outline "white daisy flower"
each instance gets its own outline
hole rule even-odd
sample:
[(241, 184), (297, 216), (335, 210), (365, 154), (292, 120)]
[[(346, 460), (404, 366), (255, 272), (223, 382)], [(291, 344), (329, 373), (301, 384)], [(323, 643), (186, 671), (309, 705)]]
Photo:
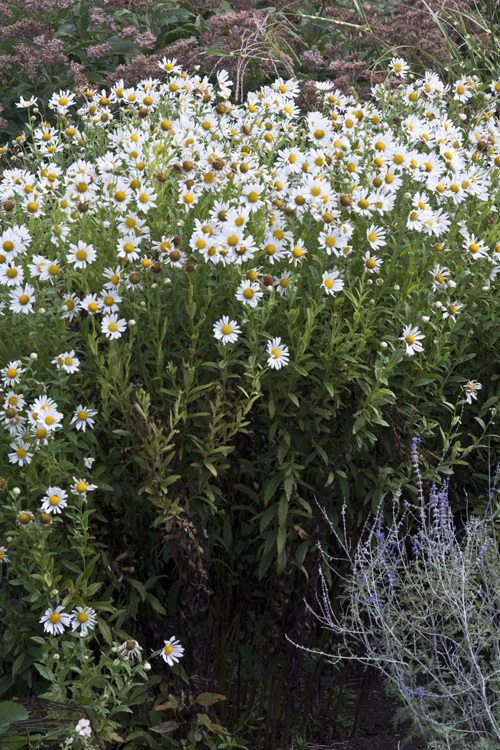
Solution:
[(181, 646), (179, 641), (173, 637), (168, 640), (164, 641), (164, 646), (162, 649), (161, 655), (164, 660), (170, 666), (179, 661), (182, 657), (184, 653), (184, 648)]
[(7, 550), (4, 546), (0, 546), (0, 563), (5, 563), (10, 562), (9, 558), (7, 556)]
[(269, 355), (270, 355), (267, 361), (268, 366), (273, 369), (281, 369), (281, 367), (286, 366), (289, 362), (289, 349), (285, 345), (281, 344), (281, 338), (277, 337), (268, 342), (267, 349)]
[(55, 609), (48, 608), (39, 622), (44, 625), (44, 631), (54, 635), (62, 634), (65, 628), (69, 626), (71, 622), (71, 617), (68, 613), (64, 613), (64, 607), (60, 606)]
[(140, 654), (143, 649), (136, 640), (130, 639), (125, 641), (121, 646), (117, 648), (117, 653), (122, 656), (130, 660), (140, 656)]
[(258, 283), (247, 280), (243, 280), (240, 284), (235, 295), (236, 299), (251, 307), (256, 307), (263, 294)]
[(372, 224), (367, 231), (367, 238), (370, 245), (373, 250), (376, 250), (386, 245), (386, 230), (377, 226)]
[(94, 629), (97, 621), (97, 616), (95, 611), (89, 607), (76, 607), (71, 614), (72, 620), (71, 619), (72, 630), (76, 631), (79, 627), (81, 632), (87, 635), (88, 631)]
[(22, 467), (25, 464), (30, 464), (32, 460), (33, 456), (31, 444), (21, 440), (20, 440), (10, 445), (12, 452), (8, 454), (9, 462), (13, 464), (17, 464)]
[(417, 327), (406, 326), (403, 331), (403, 335), (399, 340), (405, 341), (406, 347), (406, 352), (409, 356), (413, 356), (415, 353), (423, 351), (423, 346), (420, 342), (425, 337)]
[(283, 271), (280, 277), (275, 279), (275, 283), (276, 291), (282, 296), (294, 289), (294, 286), (292, 278), (291, 273), (287, 271)]
[(407, 62), (402, 58), (392, 57), (389, 63), (388, 69), (396, 75), (402, 78), (407, 74), (409, 70), (409, 66)]
[(235, 343), (237, 340), (241, 330), (235, 321), (230, 321), (228, 316), (224, 316), (214, 324), (213, 329), (215, 339), (222, 340), (223, 346), (227, 343)]
[(64, 352), (59, 355), (52, 360), (51, 363), (56, 365), (57, 369), (62, 369), (66, 372), (71, 374), (75, 373), (79, 371), (80, 364), (80, 360), (76, 356), (74, 350), (69, 351), (71, 352)]
[(34, 289), (31, 285), (27, 284), (23, 287), (19, 286), (13, 291), (9, 293), (10, 299), (11, 300), (9, 308), (12, 312), (27, 314), (33, 311), (33, 307), (35, 300)]
[(482, 384), (475, 380), (471, 380), (466, 383), (463, 387), (465, 390), (466, 399), (468, 404), (471, 404), (473, 399), (477, 401), (477, 391), (482, 389)]
[(14, 262), (10, 261), (9, 263), (2, 263), (0, 266), (0, 284), (10, 287), (22, 285), (24, 278), (24, 269), (20, 266), (16, 266)]
[(90, 484), (87, 480), (83, 479), (78, 479), (75, 477), (73, 477), (74, 484), (70, 488), (73, 493), (74, 494), (82, 496), (86, 498), (87, 492), (97, 489), (97, 485)]
[(70, 424), (76, 424), (76, 429), (85, 432), (87, 427), (92, 428), (94, 427), (95, 421), (93, 418), (97, 415), (97, 411), (91, 409), (80, 404), (76, 409), (71, 420)]
[(382, 264), (382, 260), (372, 255), (368, 250), (363, 257), (364, 265), (366, 269), (367, 269), (369, 273), (379, 273)]
[(322, 276), (322, 286), (327, 294), (334, 295), (336, 291), (340, 291), (344, 288), (344, 283), (341, 277), (340, 279), (341, 275), (336, 266), (330, 271), (325, 271)]
[(15, 361), (11, 361), (0, 371), (4, 384), (10, 387), (11, 386), (20, 382), (21, 376), (25, 371), (25, 369), (21, 368), (19, 362)]
[(97, 256), (96, 252), (91, 244), (88, 244), (80, 240), (77, 245), (71, 244), (70, 247), (70, 252), (67, 253), (67, 259), (75, 268), (82, 269), (86, 268), (95, 261)]
[(67, 507), (67, 493), (61, 488), (54, 486), (47, 487), (46, 495), (42, 499), (42, 510), (47, 513), (52, 513), (57, 514), (61, 513), (64, 508)]
[(114, 339), (120, 338), (122, 334), (127, 328), (127, 323), (125, 319), (118, 319), (118, 314), (114, 313), (113, 314), (107, 315), (103, 317), (101, 325), (101, 331), (105, 334), (107, 338)]
[(95, 458), (93, 457), (85, 457), (84, 460), (84, 464), (87, 469), (91, 469), (94, 462), (95, 462)]

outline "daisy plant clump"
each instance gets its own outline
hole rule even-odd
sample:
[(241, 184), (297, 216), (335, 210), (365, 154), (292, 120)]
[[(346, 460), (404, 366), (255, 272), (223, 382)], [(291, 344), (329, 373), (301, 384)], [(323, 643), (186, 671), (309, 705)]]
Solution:
[(366, 523), (356, 547), (340, 538), (323, 509), (323, 515), (344, 551), (350, 570), (344, 586), (340, 613), (335, 613), (329, 592), (332, 578), (337, 572), (339, 558), (332, 557), (322, 543), (318, 545), (322, 555), (319, 609), (312, 611), (324, 627), (334, 635), (336, 647), (333, 653), (310, 651), (325, 657), (334, 665), (343, 660), (354, 660), (375, 667), (385, 677), (388, 692), (403, 703), (396, 716), (397, 721), (412, 719), (411, 736), (420, 736), (435, 750), (463, 747), (475, 749), (495, 747), (500, 740), (500, 712), (498, 704), (498, 677), (500, 669), (498, 595), (500, 564), (498, 544), (498, 471), (482, 514), (468, 513), (455, 519), (450, 501), (448, 484), (433, 484), (425, 495), (419, 465), (419, 440), (415, 439), (412, 446), (412, 462), (416, 477), (417, 503), (406, 500), (400, 490), (392, 500), (391, 526), (387, 526), (383, 500), (378, 506), (371, 521)]
[[(321, 84), (317, 110), (303, 114), (299, 107), (297, 81), (278, 79), (234, 103), (225, 73), (213, 84), (197, 74), (188, 75), (174, 62), (158, 65), (157, 75), (131, 86), (95, 87), (57, 107), (28, 108), (24, 137), (4, 147), (0, 185), (0, 317), (5, 336), (0, 336), (0, 449), (7, 490), (0, 527), (3, 567), (13, 585), (1, 589), (12, 614), (7, 635), (9, 657), (20, 671), (47, 667), (31, 649), (32, 662), (16, 662), (33, 636), (47, 643), (46, 660), (60, 642), (85, 644), (95, 638), (130, 644), (118, 665), (131, 665), (142, 655), (133, 638), (144, 605), (157, 615), (166, 615), (159, 549), (208, 517), (215, 537), (227, 540), (248, 521), (254, 531), (241, 542), (258, 563), (241, 574), (264, 577), (275, 561), (281, 573), (290, 559), (301, 570), (313, 548), (313, 485), (354, 493), (362, 514), (387, 490), (406, 481), (405, 444), (413, 433), (423, 435), (436, 450), (451, 418), (463, 426), (462, 441), (440, 466), (447, 473), (496, 425), (500, 248), (499, 193), (500, 137), (494, 89), (472, 78), (459, 81), (469, 97), (430, 72), (410, 85), (377, 85), (366, 102)], [(195, 586), (208, 592), (204, 546), (189, 540), (198, 560)], [(19, 623), (21, 593), (25, 592), (30, 614)], [(471, 402), (462, 419), (454, 414), (458, 401)], [(146, 540), (155, 554), (140, 556)]]

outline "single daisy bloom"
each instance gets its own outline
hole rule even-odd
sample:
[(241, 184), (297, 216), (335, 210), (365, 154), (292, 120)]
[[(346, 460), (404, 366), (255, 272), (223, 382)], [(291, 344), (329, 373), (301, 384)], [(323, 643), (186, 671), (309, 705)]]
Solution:
[(456, 323), (456, 316), (460, 311), (463, 307), (463, 305), (459, 305), (456, 301), (452, 301), (448, 300), (447, 304), (443, 309), (443, 318), (451, 318)]
[(421, 333), (417, 327), (406, 326), (403, 331), (403, 334), (400, 340), (404, 341), (406, 345), (406, 352), (409, 356), (413, 356), (415, 353), (423, 351), (423, 345), (419, 342), (426, 337)]
[(97, 489), (97, 485), (90, 484), (84, 479), (78, 479), (75, 477), (73, 477), (74, 484), (70, 488), (74, 494), (82, 496), (86, 499), (87, 492)]
[(91, 469), (94, 462), (95, 462), (95, 458), (93, 457), (85, 457), (84, 460), (84, 464), (87, 469)]
[(276, 290), (279, 294), (283, 296), (288, 292), (293, 290), (294, 286), (291, 274), (287, 271), (283, 271), (280, 277), (275, 279), (275, 284)]
[(307, 253), (303, 240), (298, 240), (297, 243), (291, 245), (289, 251), (289, 262), (296, 266), (302, 262), (304, 258)]
[(25, 464), (30, 464), (33, 457), (32, 448), (31, 444), (21, 440), (20, 440), (10, 445), (12, 452), (8, 454), (9, 462), (13, 464), (17, 464), (21, 467)]
[(390, 60), (388, 68), (391, 72), (400, 77), (404, 78), (409, 70), (409, 66), (403, 58), (394, 57)]
[(125, 319), (118, 319), (118, 314), (114, 313), (113, 314), (107, 315), (103, 317), (101, 325), (101, 331), (105, 334), (107, 338), (114, 339), (120, 338), (122, 334), (127, 328), (127, 323)]
[(23, 529), (27, 529), (33, 522), (35, 518), (33, 513), (28, 510), (21, 510), (16, 519), (16, 525)]
[(0, 371), (2, 378), (5, 385), (10, 386), (20, 382), (21, 376), (25, 371), (25, 369), (22, 369), (17, 361), (13, 361), (8, 363), (9, 364)]
[(161, 655), (165, 662), (166, 662), (171, 666), (175, 663), (179, 661), (182, 657), (184, 653), (184, 648), (181, 646), (179, 641), (173, 637), (168, 640), (164, 641), (164, 646), (162, 649)]
[(55, 609), (48, 608), (39, 622), (44, 625), (44, 631), (53, 635), (62, 634), (65, 628), (69, 626), (71, 622), (71, 616), (64, 612), (64, 607), (60, 606)]
[(281, 338), (277, 337), (268, 342), (267, 349), (269, 355), (270, 355), (267, 361), (268, 366), (273, 369), (281, 369), (281, 367), (286, 366), (289, 362), (289, 349), (285, 345), (281, 344)]
[(433, 277), (432, 291), (435, 291), (447, 288), (447, 282), (450, 272), (447, 268), (436, 266), (433, 270), (429, 272)]
[(370, 245), (373, 250), (376, 250), (386, 245), (386, 230), (377, 226), (372, 224), (367, 231), (367, 238)]
[(23, 287), (19, 286), (9, 293), (10, 299), (10, 310), (16, 313), (20, 313), (27, 314), (33, 311), (33, 305), (35, 301), (34, 289), (31, 285), (27, 284)]
[(369, 273), (379, 273), (382, 264), (382, 260), (373, 255), (367, 250), (363, 258), (365, 268), (367, 269)]
[(463, 387), (465, 390), (466, 399), (468, 404), (471, 404), (473, 399), (477, 401), (477, 391), (482, 389), (482, 384), (475, 380), (471, 380), (466, 383)]
[(213, 329), (215, 339), (222, 340), (223, 346), (227, 343), (235, 343), (237, 340), (241, 330), (235, 321), (230, 321), (228, 316), (224, 316), (214, 324)]
[(56, 365), (57, 369), (62, 369), (66, 372), (71, 374), (75, 373), (79, 371), (80, 361), (75, 355), (74, 349), (69, 352), (64, 352), (59, 355), (52, 360), (51, 363)]
[(94, 630), (97, 620), (97, 616), (95, 611), (89, 607), (76, 607), (71, 614), (71, 620), (72, 630), (75, 631), (79, 628), (86, 636), (89, 630)]
[(76, 424), (76, 429), (81, 430), (85, 432), (87, 427), (87, 426), (92, 429), (96, 421), (92, 418), (97, 415), (97, 411), (91, 409), (80, 404), (75, 411), (72, 419), (70, 424)]
[(132, 661), (135, 657), (139, 657), (141, 652), (143, 649), (136, 640), (130, 639), (125, 641), (121, 646), (117, 648), (117, 653), (122, 656)]
[(344, 282), (340, 277), (341, 275), (336, 266), (330, 271), (325, 271), (322, 276), (322, 286), (327, 294), (334, 295), (336, 291), (341, 291), (344, 286)]
[(4, 546), (0, 546), (0, 563), (5, 563), (10, 562), (9, 558), (7, 556), (7, 550)]
[(260, 286), (257, 282), (253, 282), (249, 280), (243, 280), (240, 284), (235, 295), (236, 299), (251, 307), (256, 307), (259, 301), (262, 297), (264, 293), (260, 290)]
[(67, 253), (67, 259), (76, 269), (85, 269), (89, 265), (95, 261), (97, 256), (96, 252), (91, 244), (88, 244), (80, 240), (77, 245), (73, 244), (70, 245), (70, 252)]
[(67, 493), (61, 488), (55, 486), (51, 486), (47, 489), (46, 494), (42, 499), (42, 510), (47, 513), (52, 513), (57, 514), (62, 513), (62, 511), (67, 505)]

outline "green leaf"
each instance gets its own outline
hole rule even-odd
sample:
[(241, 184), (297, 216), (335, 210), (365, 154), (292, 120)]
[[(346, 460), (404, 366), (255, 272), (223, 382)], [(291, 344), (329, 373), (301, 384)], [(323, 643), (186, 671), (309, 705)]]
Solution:
[(0, 724), (5, 725), (18, 721), (24, 721), (28, 719), (29, 715), (26, 709), (22, 705), (12, 702), (2, 702), (0, 705)]
[(218, 702), (223, 701), (227, 699), (225, 695), (213, 693), (202, 693), (195, 698), (195, 701), (201, 705), (207, 707), (213, 705)]

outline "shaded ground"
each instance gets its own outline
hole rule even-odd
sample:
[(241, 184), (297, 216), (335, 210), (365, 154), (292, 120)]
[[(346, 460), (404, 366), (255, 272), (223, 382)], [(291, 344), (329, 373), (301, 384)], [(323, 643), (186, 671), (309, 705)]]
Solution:
[[(378, 673), (372, 673), (365, 682), (365, 697), (360, 706), (356, 730), (353, 737), (335, 738), (325, 738), (325, 744), (309, 743), (304, 750), (398, 750), (398, 743), (402, 743), (408, 732), (411, 723), (400, 724), (394, 729), (393, 719), (396, 709), (400, 704), (395, 702), (394, 699), (386, 696), (382, 679)], [(356, 695), (356, 700), (353, 705), (344, 709), (344, 714), (354, 721), (356, 715), (358, 698), (363, 689), (364, 669), (352, 669), (353, 675), (348, 681), (348, 689)], [(405, 750), (427, 750), (427, 744), (421, 740), (413, 739), (405, 746)]]

